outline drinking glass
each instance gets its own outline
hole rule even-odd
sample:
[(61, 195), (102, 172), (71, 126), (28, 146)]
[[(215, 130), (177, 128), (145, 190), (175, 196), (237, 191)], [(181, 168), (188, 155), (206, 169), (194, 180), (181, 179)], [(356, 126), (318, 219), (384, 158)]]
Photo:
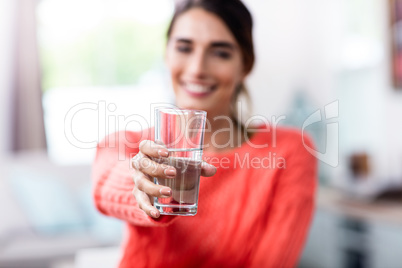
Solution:
[(160, 185), (166, 186), (172, 188), (172, 196), (165, 198), (154, 197), (154, 206), (164, 215), (194, 215), (197, 213), (199, 188), (202, 160), (203, 144), (206, 118), (206, 111), (171, 108), (157, 108), (155, 111), (155, 142), (166, 146), (168, 150), (169, 154), (167, 158), (155, 158), (154, 161), (175, 167), (177, 176), (173, 179), (168, 179), (154, 178), (154, 183)]

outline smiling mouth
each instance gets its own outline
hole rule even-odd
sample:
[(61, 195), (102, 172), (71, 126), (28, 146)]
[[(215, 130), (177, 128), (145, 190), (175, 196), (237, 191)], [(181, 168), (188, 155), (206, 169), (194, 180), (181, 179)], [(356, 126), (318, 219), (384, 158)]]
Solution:
[(216, 86), (205, 85), (194, 83), (183, 83), (182, 86), (186, 92), (195, 97), (204, 97), (210, 94), (215, 90)]

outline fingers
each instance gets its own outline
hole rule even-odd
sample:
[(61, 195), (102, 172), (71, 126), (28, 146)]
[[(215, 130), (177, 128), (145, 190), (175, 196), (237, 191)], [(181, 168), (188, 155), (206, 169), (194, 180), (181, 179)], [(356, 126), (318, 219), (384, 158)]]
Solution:
[(156, 197), (160, 197), (165, 198), (171, 196), (172, 192), (172, 190), (168, 187), (157, 185), (153, 183), (150, 179), (141, 173), (138, 173), (133, 176), (134, 183), (136, 188), (141, 191), (146, 193), (148, 195)]
[(159, 142), (157, 143), (154, 142), (149, 140), (143, 140), (140, 144), (139, 146), (140, 152), (148, 156), (157, 158), (162, 157), (167, 157), (169, 153), (165, 146)]
[(141, 209), (149, 216), (153, 218), (159, 218), (160, 214), (160, 212), (153, 206), (152, 206), (150, 198), (146, 193), (141, 191), (136, 187), (135, 187), (133, 191), (133, 194), (138, 204), (140, 209)]
[[(132, 192), (140, 208), (150, 217), (157, 218), (160, 216), (160, 212), (153, 205), (153, 201), (154, 197), (161, 198), (166, 198), (171, 197), (173, 193), (171, 188), (162, 185), (171, 185), (167, 182), (176, 177), (177, 170), (174, 167), (167, 165), (169, 153), (165, 146), (161, 143), (145, 140), (140, 143), (140, 151), (132, 160), (134, 187), (133, 192)], [(213, 176), (217, 171), (216, 167), (203, 161), (201, 168), (201, 175), (207, 177)], [(153, 183), (152, 177), (158, 178), (158, 184)]]
[(162, 198), (166, 198), (172, 196), (172, 190), (168, 187), (157, 185), (150, 181), (150, 179), (142, 173), (137, 171), (133, 176), (135, 186), (133, 192), (132, 192), (138, 204), (140, 209), (144, 210), (147, 215), (154, 218), (158, 218), (160, 216), (160, 212), (152, 205), (154, 197)]
[[(140, 152), (132, 159), (132, 166), (137, 170), (142, 172), (143, 173), (152, 177), (171, 179), (175, 178), (176, 176), (176, 170), (174, 167), (164, 164), (159, 164), (145, 156)], [(154, 160), (158, 161), (158, 158)]]
[(149, 140), (145, 140), (140, 143), (139, 147), (140, 151), (132, 160), (134, 187), (133, 194), (136, 199), (140, 209), (144, 210), (147, 215), (154, 218), (158, 218), (160, 216), (160, 212), (152, 205), (154, 197), (165, 198), (172, 196), (172, 190), (168, 187), (154, 184), (150, 178), (155, 177), (161, 179), (171, 179), (176, 177), (176, 169), (164, 164), (157, 163), (150, 158), (152, 158), (157, 161), (162, 160), (169, 155), (168, 151), (164, 145), (160, 143), (156, 143)]
[(201, 168), (202, 168), (201, 171), (201, 176), (210, 177), (214, 175), (216, 173), (217, 169), (216, 167), (203, 161)]

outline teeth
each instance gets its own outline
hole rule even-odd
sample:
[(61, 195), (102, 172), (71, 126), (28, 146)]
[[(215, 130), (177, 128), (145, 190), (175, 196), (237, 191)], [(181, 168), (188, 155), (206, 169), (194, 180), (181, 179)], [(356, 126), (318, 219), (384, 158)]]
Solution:
[(193, 84), (187, 83), (186, 86), (187, 89), (192, 92), (197, 93), (204, 93), (210, 91), (210, 87), (206, 86), (204, 86), (197, 84)]

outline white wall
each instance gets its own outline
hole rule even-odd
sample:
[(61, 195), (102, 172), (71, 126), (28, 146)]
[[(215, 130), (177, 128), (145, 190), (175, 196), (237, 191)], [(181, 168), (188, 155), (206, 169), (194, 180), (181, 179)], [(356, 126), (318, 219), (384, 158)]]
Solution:
[(337, 47), (339, 47), (340, 35), (340, 8), (339, 1), (333, 0), (329, 1), (309, 0), (285, 0), (281, 1), (273, 0), (262, 1), (258, 0), (245, 0), (252, 13), (255, 23), (254, 32), (257, 61), (253, 72), (249, 78), (248, 84), (252, 95), (255, 112), (264, 115), (278, 115), (287, 113), (294, 91), (302, 88), (308, 91), (313, 101), (318, 107), (335, 100), (333, 73), (339, 59)]
[[(355, 0), (360, 6), (360, 10), (354, 14), (354, 31), (359, 33), (360, 37), (367, 38), (368, 47), (371, 47), (371, 60), (367, 61), (365, 66), (359, 69), (343, 70), (338, 73), (339, 84), (337, 92), (342, 102), (341, 107), (344, 111), (344, 115), (340, 117), (345, 129), (341, 138), (343, 142), (343, 150), (345, 154), (355, 151), (367, 150), (371, 154), (374, 174), (378, 179), (389, 180), (402, 177), (402, 90), (394, 90), (391, 79), (391, 51), (390, 36), (391, 30), (390, 26), (389, 1), (375, 0), (364, 1), (360, 0)], [(351, 35), (353, 29), (344, 30), (344, 35)]]
[[(260, 114), (268, 118), (283, 116), (290, 118), (295, 115), (294, 105), (297, 91), (305, 92), (304, 96), (309, 105), (307, 113), (313, 112), (320, 107), (323, 111), (324, 106), (337, 100), (335, 75), (340, 66), (340, 46), (342, 31), (342, 6), (340, 0), (329, 0), (325, 1), (317, 0), (267, 0), (263, 1), (257, 0), (245, 0), (246, 5), (250, 8), (254, 19), (254, 37), (256, 53), (256, 65), (247, 82), (252, 98), (254, 114)], [(316, 126), (315, 137), (316, 149), (322, 153), (327, 152), (326, 140), (323, 125)], [(336, 170), (324, 164), (320, 166), (320, 179), (325, 180), (333, 177)], [(337, 159), (337, 151), (329, 150), (328, 156), (332, 159)], [(304, 113), (299, 119), (308, 119)], [(333, 133), (329, 138), (334, 137), (337, 133)]]
[(389, 1), (377, 0), (329, 0), (325, 1), (315, 0), (265, 0), (245, 0), (253, 15), (255, 22), (254, 34), (257, 60), (255, 68), (248, 81), (254, 106), (254, 112), (267, 116), (286, 114), (289, 110), (294, 91), (301, 88), (307, 91), (314, 105), (321, 107), (339, 98), (339, 119), (341, 164), (345, 164), (349, 154), (358, 151), (366, 151), (372, 155), (375, 176), (379, 178), (402, 176), (402, 90), (398, 91), (394, 90), (391, 83), (389, 30)]
[(384, 155), (381, 169), (391, 177), (399, 176), (402, 177), (402, 89), (397, 90), (393, 87), (391, 79), (390, 60), (391, 51), (390, 38), (390, 32), (391, 30), (389, 26), (390, 16), (388, 6), (387, 7), (388, 1), (372, 0), (376, 3), (379, 20), (378, 23), (382, 26), (379, 32), (379, 39), (384, 40), (382, 44), (385, 48), (386, 51), (385, 60), (378, 65), (378, 70), (377, 77), (383, 88), (379, 87), (378, 90), (380, 91), (383, 110), (380, 127), (383, 129), (381, 137), (384, 148), (383, 146), (382, 150)]

